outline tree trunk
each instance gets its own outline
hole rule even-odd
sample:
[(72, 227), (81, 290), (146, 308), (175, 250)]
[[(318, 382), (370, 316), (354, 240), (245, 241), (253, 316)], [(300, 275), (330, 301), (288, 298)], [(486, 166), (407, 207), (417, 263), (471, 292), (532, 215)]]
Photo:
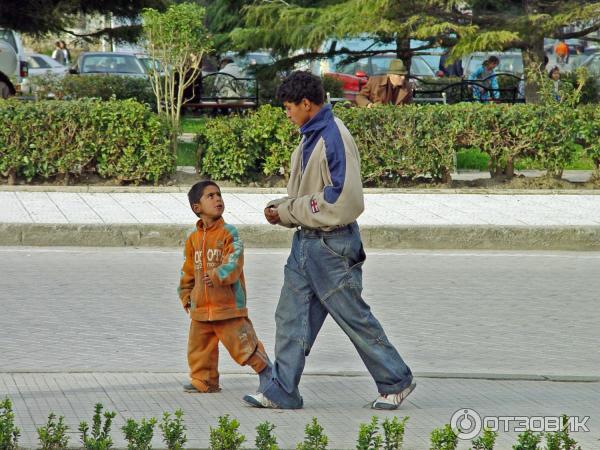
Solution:
[(525, 73), (524, 72), (525, 84), (525, 98), (527, 103), (539, 103), (539, 88), (534, 75), (545, 70), (545, 55), (543, 43), (543, 37), (536, 37), (527, 43), (527, 47), (523, 49), (523, 58)]
[(412, 53), (410, 49), (410, 38), (396, 37), (396, 54), (397, 58), (402, 60), (406, 68), (406, 70), (410, 72)]

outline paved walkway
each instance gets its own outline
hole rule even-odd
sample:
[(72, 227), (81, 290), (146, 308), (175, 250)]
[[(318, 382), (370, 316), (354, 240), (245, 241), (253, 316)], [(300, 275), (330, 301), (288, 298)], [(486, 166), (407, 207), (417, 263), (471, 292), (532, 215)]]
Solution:
[[(374, 193), (365, 195), (366, 207), (358, 221), (360, 225), (381, 226), (398, 225), (413, 226), (480, 225), (511, 226), (600, 226), (600, 195), (588, 194), (562, 195), (468, 194)], [(43, 224), (192, 224), (195, 218), (189, 207), (186, 194), (177, 192), (146, 193), (142, 192), (119, 193), (97, 192), (91, 193), (69, 192), (22, 192), (0, 191), (0, 223)], [(265, 221), (262, 211), (268, 201), (284, 195), (277, 193), (226, 192), (224, 196), (226, 207), (225, 220), (233, 224), (264, 225)]]
[[(449, 423), (456, 410), (471, 408), (481, 416), (555, 416), (563, 413), (581, 418), (590, 416), (586, 424), (590, 431), (571, 434), (585, 450), (597, 450), (600, 446), (600, 383), (572, 383), (443, 379), (419, 378), (417, 388), (398, 412), (375, 412), (367, 406), (373, 399), (373, 387), (369, 377), (304, 376), (302, 381), (305, 409), (296, 411), (260, 410), (243, 405), (239, 398), (256, 388), (256, 377), (248, 375), (227, 375), (222, 377), (223, 392), (215, 394), (199, 395), (182, 393), (180, 385), (186, 374), (130, 373), (74, 373), (22, 374), (0, 374), (0, 395), (8, 394), (14, 402), (18, 425), (23, 428), (22, 446), (33, 449), (37, 444), (36, 428), (45, 423), (49, 410), (64, 416), (71, 429), (71, 446), (80, 446), (77, 428), (81, 420), (91, 421), (95, 402), (100, 402), (109, 410), (117, 412), (112, 434), (117, 448), (126, 448), (120, 429), (126, 418), (161, 417), (163, 412), (183, 408), (187, 427), (188, 448), (208, 448), (209, 427), (216, 427), (218, 416), (228, 414), (240, 422), (240, 431), (248, 438), (244, 448), (254, 448), (255, 428), (261, 422), (268, 421), (276, 425), (275, 433), (281, 448), (292, 449), (303, 440), (304, 426), (316, 416), (329, 438), (329, 449), (355, 449), (359, 424), (368, 422), (374, 414), (381, 418), (409, 416), (403, 449), (424, 450), (429, 448), (429, 434), (432, 429)], [(499, 450), (511, 449), (518, 433), (501, 431), (494, 449)], [(158, 428), (153, 444), (155, 448), (164, 448)], [(459, 449), (468, 449), (471, 441), (460, 441)]]

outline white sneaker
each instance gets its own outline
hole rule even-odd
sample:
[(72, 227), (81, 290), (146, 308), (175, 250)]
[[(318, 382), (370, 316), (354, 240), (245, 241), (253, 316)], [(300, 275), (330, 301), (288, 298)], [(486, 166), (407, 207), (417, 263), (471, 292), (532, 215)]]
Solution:
[(266, 408), (277, 409), (278, 407), (277, 405), (267, 398), (261, 393), (257, 393), (255, 394), (248, 394), (243, 397), (243, 401), (249, 405), (255, 407), (262, 408)]
[(394, 410), (398, 408), (404, 400), (416, 387), (416, 383), (410, 383), (412, 384), (400, 392), (392, 394), (380, 394), (378, 398), (372, 403), (372, 409), (385, 410)]

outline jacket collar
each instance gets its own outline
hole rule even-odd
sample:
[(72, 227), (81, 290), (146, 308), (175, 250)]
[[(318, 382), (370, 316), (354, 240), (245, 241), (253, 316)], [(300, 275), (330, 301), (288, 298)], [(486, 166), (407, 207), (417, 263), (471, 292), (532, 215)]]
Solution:
[[(219, 227), (223, 225), (224, 225), (224, 219), (221, 217), (215, 221), (209, 226), (205, 229), (207, 230), (211, 230)], [(197, 229), (199, 230), (203, 230), (204, 228), (204, 223), (202, 219), (199, 219), (196, 224)]]
[(300, 128), (300, 131), (303, 135), (310, 134), (316, 131), (319, 131), (325, 128), (329, 122), (333, 119), (333, 114), (332, 109), (330, 104), (327, 104), (322, 107), (320, 111), (305, 124)]

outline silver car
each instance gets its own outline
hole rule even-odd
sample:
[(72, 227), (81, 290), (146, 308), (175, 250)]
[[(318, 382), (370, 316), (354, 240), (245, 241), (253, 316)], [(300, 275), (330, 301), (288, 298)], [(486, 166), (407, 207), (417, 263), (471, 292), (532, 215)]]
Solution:
[(148, 78), (148, 75), (142, 63), (133, 53), (94, 52), (83, 52), (77, 59), (76, 64), (68, 71), (73, 74), (86, 75), (98, 74), (113, 75), (131, 77)]

